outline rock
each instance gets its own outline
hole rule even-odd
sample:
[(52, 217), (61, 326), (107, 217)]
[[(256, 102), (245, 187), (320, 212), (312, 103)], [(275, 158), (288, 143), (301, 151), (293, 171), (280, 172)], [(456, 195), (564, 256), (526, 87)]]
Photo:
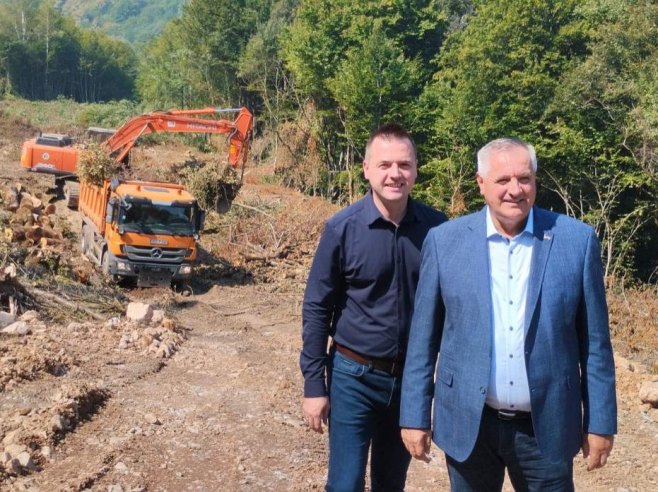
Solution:
[(1, 454), (0, 452), (0, 464), (8, 463), (12, 458), (11, 454), (5, 451), (4, 450)]
[(13, 474), (17, 475), (20, 474), (21, 470), (21, 466), (19, 461), (15, 458), (14, 458), (9, 461), (5, 463), (5, 466), (6, 470)]
[(19, 444), (12, 444), (5, 447), (4, 452), (9, 454), (12, 458), (16, 458), (22, 453), (27, 451), (27, 447), (25, 445)]
[(155, 425), (161, 425), (161, 421), (158, 418), (158, 417), (153, 414), (149, 413), (146, 413), (144, 417), (147, 423)]
[(128, 468), (126, 464), (122, 462), (117, 462), (114, 467), (115, 471), (122, 474), (128, 474)]
[(658, 382), (654, 381), (650, 381), (642, 383), (639, 394), (640, 398), (643, 403), (648, 403), (654, 408), (658, 408)]
[(6, 446), (13, 444), (17, 444), (20, 431), (20, 429), (16, 429), (14, 430), (9, 432), (3, 437), (2, 442), (3, 445)]
[(36, 469), (36, 467), (33, 461), (32, 460), (31, 456), (28, 452), (24, 452), (19, 454), (16, 458), (18, 461), (21, 467), (25, 469), (32, 470)]
[(109, 319), (104, 323), (105, 328), (106, 327), (111, 328), (115, 328), (121, 325), (121, 321), (119, 317), (113, 317)]
[(173, 349), (168, 345), (170, 344), (162, 343), (158, 346), (156, 353), (156, 356), (164, 358), (170, 358), (173, 353)]
[(15, 315), (2, 311), (0, 311), (0, 328), (5, 328), (5, 327), (10, 325), (16, 321), (16, 319)]
[(118, 347), (120, 349), (126, 349), (130, 347), (132, 345), (133, 341), (132, 335), (128, 333), (124, 333), (121, 338), (119, 342)]
[(62, 431), (68, 428), (68, 424), (67, 420), (63, 416), (59, 414), (54, 414), (50, 420), (51, 429), (56, 432)]
[(72, 331), (74, 332), (86, 330), (87, 326), (85, 323), (76, 322), (72, 322), (67, 325), (67, 331)]
[(155, 309), (157, 310), (153, 310), (152, 318), (151, 319), (151, 323), (156, 325), (161, 323), (165, 316), (165, 314), (164, 310), (160, 309)]
[(14, 335), (20, 335), (20, 336), (29, 334), (32, 331), (28, 324), (24, 321), (17, 321), (3, 328), (0, 332), (7, 334)]
[(129, 320), (134, 321), (141, 323), (149, 323), (153, 315), (153, 309), (151, 305), (143, 303), (136, 302), (132, 302), (128, 304), (126, 316)]
[(22, 407), (18, 407), (17, 410), (18, 415), (23, 416), (29, 415), (32, 410), (32, 408), (28, 406), (20, 406)]
[(31, 310), (24, 312), (19, 318), (20, 321), (24, 321), (28, 323), (34, 321), (38, 320), (39, 316), (38, 312), (34, 310)]
[(107, 487), (107, 492), (124, 492), (123, 488), (121, 485), (117, 484), (112, 484)]
[(48, 446), (43, 446), (40, 451), (43, 457), (47, 459), (50, 459), (52, 456), (52, 451), (50, 447)]

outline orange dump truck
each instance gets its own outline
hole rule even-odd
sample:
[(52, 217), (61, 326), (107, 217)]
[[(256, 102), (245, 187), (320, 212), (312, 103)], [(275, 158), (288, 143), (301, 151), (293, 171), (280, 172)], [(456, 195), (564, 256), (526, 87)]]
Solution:
[(197, 253), (197, 242), (206, 215), (193, 196), (180, 185), (168, 183), (136, 181), (120, 181), (115, 179), (98, 186), (83, 181), (80, 186), (79, 208), (82, 217), (81, 246), (83, 253), (93, 262), (100, 266), (103, 272), (116, 278), (130, 278), (135, 280), (138, 286), (148, 286), (183, 283), (191, 277)]

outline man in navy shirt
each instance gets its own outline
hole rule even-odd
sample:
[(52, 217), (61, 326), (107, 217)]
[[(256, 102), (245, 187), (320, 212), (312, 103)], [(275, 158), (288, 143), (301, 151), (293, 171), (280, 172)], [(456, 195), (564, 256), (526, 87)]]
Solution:
[[(420, 264), (420, 249), (429, 229), (445, 221), (445, 215), (419, 203), (409, 197), (417, 175), (416, 145), (405, 129), (395, 124), (387, 124), (376, 130), (367, 142), (363, 170), (371, 189), (365, 197), (330, 218), (325, 227), (310, 271), (303, 304), (303, 342), (300, 364), (304, 379), (303, 414), (311, 429), (322, 434), (324, 424), (329, 424), (329, 468), (326, 491), (351, 491), (364, 490), (368, 451), (371, 446), (371, 488), (372, 492), (403, 490), (410, 458), (400, 438), (399, 417), (400, 384)], [(333, 339), (327, 354), (329, 336)]]

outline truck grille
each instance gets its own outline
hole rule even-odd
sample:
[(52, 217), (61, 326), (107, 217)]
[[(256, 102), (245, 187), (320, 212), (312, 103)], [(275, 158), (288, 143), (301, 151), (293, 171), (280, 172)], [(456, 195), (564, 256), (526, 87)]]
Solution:
[(159, 247), (149, 247), (131, 246), (125, 245), (123, 248), (124, 252), (128, 258), (133, 261), (161, 263), (170, 263), (174, 264), (183, 262), (188, 253), (188, 249), (161, 248)]

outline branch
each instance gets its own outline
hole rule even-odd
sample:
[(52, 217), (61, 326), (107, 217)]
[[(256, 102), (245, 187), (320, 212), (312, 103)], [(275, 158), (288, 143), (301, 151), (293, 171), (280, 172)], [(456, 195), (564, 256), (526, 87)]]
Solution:
[(32, 292), (38, 296), (41, 296), (71, 309), (75, 310), (79, 310), (84, 312), (93, 318), (100, 321), (105, 321), (106, 317), (100, 314), (99, 313), (74, 302), (67, 301), (60, 296), (40, 289), (31, 289), (31, 293)]

